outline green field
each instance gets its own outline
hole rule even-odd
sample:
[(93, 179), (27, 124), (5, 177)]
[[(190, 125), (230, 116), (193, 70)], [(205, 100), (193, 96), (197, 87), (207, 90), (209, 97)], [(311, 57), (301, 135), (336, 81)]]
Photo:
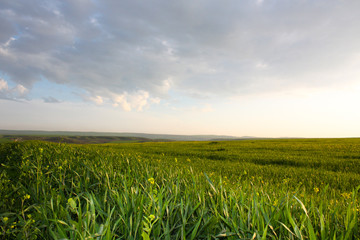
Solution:
[(92, 145), (76, 145), (30, 141), (0, 144), (0, 239), (191, 239), (360, 239), (359, 216), (360, 209), (358, 192), (360, 184), (360, 139), (298, 139), (294, 140), (261, 140), (194, 142), (157, 142)]

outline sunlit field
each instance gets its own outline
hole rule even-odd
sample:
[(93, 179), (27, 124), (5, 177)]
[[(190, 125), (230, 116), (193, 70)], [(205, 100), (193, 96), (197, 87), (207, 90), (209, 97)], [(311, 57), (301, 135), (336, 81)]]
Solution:
[(358, 192), (360, 184), (360, 139), (297, 139), (293, 140), (257, 140), (235, 141), (146, 143), (129, 143), (94, 145), (77, 145), (50, 143), (35, 141), (0, 144), (0, 239), (211, 239), (360, 239), (359, 216), (360, 206)]

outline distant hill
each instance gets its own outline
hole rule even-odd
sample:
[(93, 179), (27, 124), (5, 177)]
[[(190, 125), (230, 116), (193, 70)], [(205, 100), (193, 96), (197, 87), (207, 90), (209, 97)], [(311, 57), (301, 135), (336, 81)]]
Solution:
[(60, 143), (59, 142), (65, 143), (82, 144), (92, 144), (113, 143), (118, 143), (141, 142), (153, 142), (158, 140), (146, 139), (148, 138), (128, 137), (103, 136), (65, 136), (41, 135), (0, 135), (0, 142), (22, 141), (33, 140), (37, 140)]
[(35, 140), (54, 141), (59, 142), (61, 139), (63, 142), (76, 143), (94, 143), (117, 142), (129, 142), (164, 141), (208, 141), (235, 140), (248, 139), (252, 137), (241, 138), (233, 136), (219, 135), (183, 135), (161, 134), (133, 133), (124, 133), (102, 132), (83, 132), (61, 131), (45, 131), (23, 130), (0, 130), (0, 134), (4, 138), (15, 140), (16, 138), (24, 140), (28, 140), (32, 139)]

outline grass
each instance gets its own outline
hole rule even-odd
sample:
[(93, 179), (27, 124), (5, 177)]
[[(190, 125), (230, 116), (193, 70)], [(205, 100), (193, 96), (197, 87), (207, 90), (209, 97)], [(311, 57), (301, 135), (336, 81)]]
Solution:
[(210, 142), (130, 143), (99, 145), (75, 145), (38, 142), (4, 143), (0, 145), (0, 239), (190, 239), (360, 239), (359, 215), (360, 155), (360, 139), (310, 139), (304, 140), (281, 140)]

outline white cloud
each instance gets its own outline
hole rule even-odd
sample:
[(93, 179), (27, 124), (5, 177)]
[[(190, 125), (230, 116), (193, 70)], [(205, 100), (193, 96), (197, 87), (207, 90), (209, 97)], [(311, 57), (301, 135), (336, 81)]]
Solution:
[(13, 37), (10, 37), (5, 43), (1, 44), (0, 45), (0, 56), (8, 58), (10, 61), (10, 59), (14, 59), (14, 57), (11, 53), (9, 49), (10, 46), (12, 41), (17, 40)]
[(163, 96), (167, 95), (169, 91), (172, 87), (173, 83), (174, 82), (173, 77), (170, 77), (166, 78), (166, 79), (162, 81), (162, 83), (158, 86), (157, 87), (156, 91), (162, 96)]
[(150, 101), (151, 99), (151, 103), (158, 104), (162, 101), (161, 100), (160, 98), (151, 98)]
[(255, 67), (258, 69), (263, 70), (267, 69), (269, 67), (268, 64), (262, 61), (261, 61), (257, 63), (256, 63)]
[(112, 98), (113, 104), (114, 107), (120, 106), (125, 111), (130, 111), (134, 109), (137, 111), (142, 111), (144, 107), (145, 107), (150, 103), (148, 102), (159, 101), (156, 99), (151, 99), (148, 92), (141, 90), (131, 94), (125, 92), (122, 94), (113, 94)]
[(11, 38), (2, 46), (7, 47), (9, 47), (12, 41), (17, 40), (13, 37), (9, 37)]
[(23, 96), (28, 92), (28, 89), (23, 86), (24, 85), (19, 84), (12, 90), (18, 94), (18, 95)]
[[(198, 97), (228, 97), (264, 91), (279, 91), (294, 88), (301, 84), (309, 87), (340, 83), (354, 79), (328, 78), (330, 70), (335, 69), (339, 73), (349, 70), (353, 72), (358, 68), (343, 64), (349, 63), (353, 53), (360, 52), (360, 31), (355, 22), (360, 22), (360, 2), (355, 0), (345, 1), (339, 4), (337, 0), (306, 1), (298, 0), (289, 2), (285, 0), (276, 1), (252, 0), (239, 1), (235, 0), (217, 1), (213, 0), (192, 2), (184, 1), (170, 1), (140, 2), (128, 0), (120, 1), (93, 1), (89, 0), (73, 1), (38, 0), (17, 2), (18, 1), (0, 1), (0, 71), (9, 76), (11, 81), (31, 91), (32, 86), (43, 78), (53, 82), (65, 84), (82, 90), (92, 96), (94, 104), (103, 104), (108, 101), (121, 106), (125, 110), (141, 110), (151, 103), (150, 99), (167, 99), (171, 90)], [(274, 78), (282, 81), (272, 82)], [(323, 76), (318, 79), (311, 76)]]
[(88, 98), (90, 99), (90, 100), (98, 105), (104, 104), (103, 103), (104, 101), (102, 97), (100, 96), (96, 96)]
[(7, 82), (3, 79), (0, 79), (0, 91), (7, 91), (8, 90), (8, 86)]
[(28, 89), (23, 86), (24, 85), (19, 84), (14, 87), (9, 87), (8, 82), (3, 79), (0, 78), (0, 98), (5, 99), (14, 100), (18, 99), (22, 99), (26, 98), (26, 94), (28, 93)]

